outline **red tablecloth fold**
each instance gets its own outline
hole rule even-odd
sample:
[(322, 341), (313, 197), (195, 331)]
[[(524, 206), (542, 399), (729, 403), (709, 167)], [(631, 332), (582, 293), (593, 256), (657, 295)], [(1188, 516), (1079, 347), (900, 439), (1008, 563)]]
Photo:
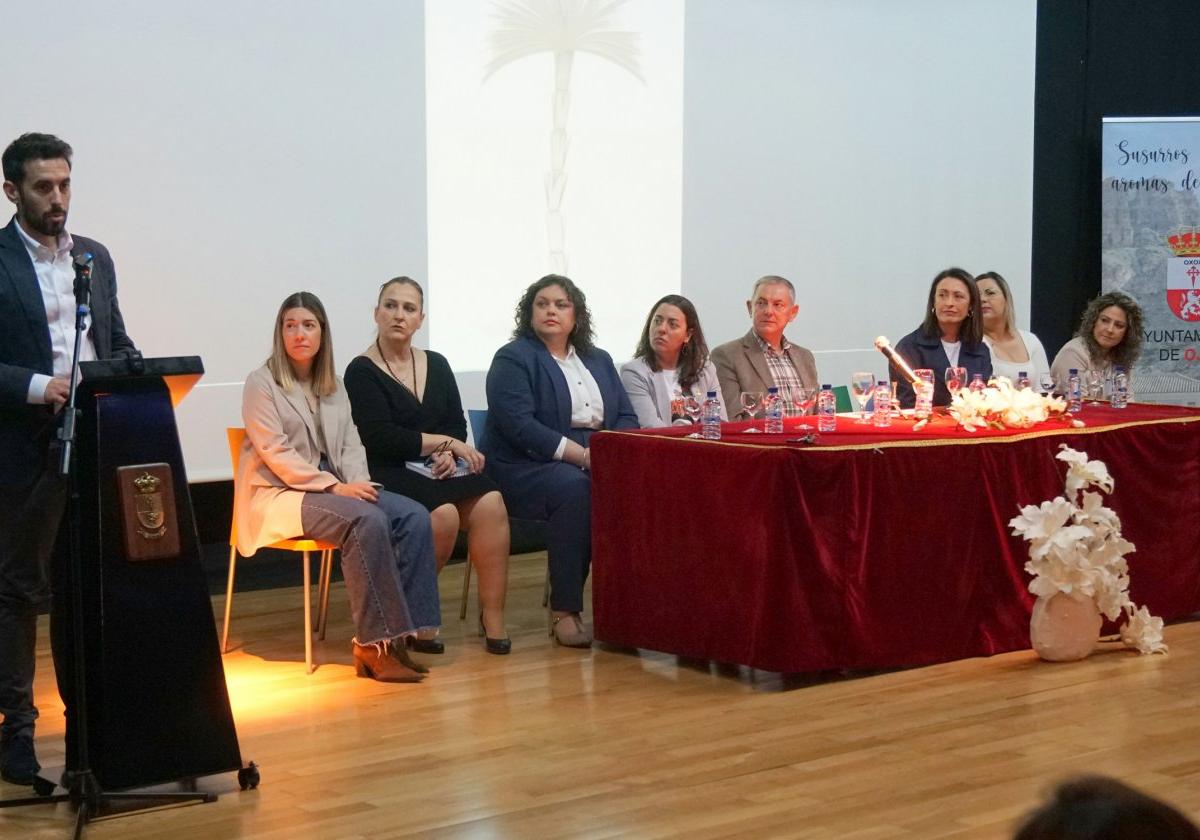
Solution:
[(1064, 467), (1054, 456), (1063, 442), (1107, 463), (1117, 485), (1108, 503), (1121, 516), (1125, 534), (1138, 548), (1130, 558), (1133, 598), (1169, 620), (1200, 611), (1200, 546), (1196, 525), (1200, 494), (1200, 410), (1139, 405), (1123, 410), (1086, 406), (1082, 429), (1055, 422), (1031, 430), (955, 432), (947, 419), (931, 433), (912, 433), (910, 423), (879, 431), (840, 417), (837, 432), (820, 436), (816, 444), (786, 443), (800, 434), (793, 419), (782, 437), (737, 432), (747, 424), (727, 424), (722, 442), (687, 439), (689, 428), (600, 434), (592, 438), (595, 636), (604, 641), (786, 672), (913, 665), (1028, 648), (1027, 543), (1010, 533), (1007, 523), (1022, 507), (1062, 494)]

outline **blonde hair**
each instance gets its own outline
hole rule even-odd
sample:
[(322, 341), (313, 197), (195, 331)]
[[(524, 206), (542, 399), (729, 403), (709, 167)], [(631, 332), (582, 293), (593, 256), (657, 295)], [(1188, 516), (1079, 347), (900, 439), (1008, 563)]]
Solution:
[(302, 290), (290, 295), (280, 305), (275, 321), (272, 352), (266, 364), (276, 383), (286, 391), (290, 391), (298, 384), (294, 369), (285, 347), (282, 332), (284, 315), (289, 309), (302, 308), (314, 313), (321, 329), (320, 344), (313, 361), (312, 372), (313, 393), (319, 396), (328, 396), (337, 391), (337, 378), (334, 370), (332, 336), (325, 310), (317, 295)]
[(992, 280), (1000, 290), (1005, 302), (1005, 312), (1004, 319), (1006, 332), (1015, 337), (1019, 334), (1014, 309), (1011, 292), (1008, 283), (999, 273), (989, 271), (976, 276), (976, 283), (986, 280)]

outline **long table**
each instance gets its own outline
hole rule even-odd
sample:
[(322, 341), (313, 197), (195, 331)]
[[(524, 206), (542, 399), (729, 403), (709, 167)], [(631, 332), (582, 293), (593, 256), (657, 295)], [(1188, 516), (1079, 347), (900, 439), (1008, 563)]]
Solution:
[(1079, 416), (1085, 427), (1052, 420), (1030, 430), (962, 432), (944, 415), (915, 433), (912, 420), (898, 420), (891, 429), (876, 429), (839, 415), (837, 429), (808, 444), (791, 418), (782, 436), (748, 433), (746, 423), (725, 425), (721, 442), (688, 438), (689, 428), (598, 433), (591, 440), (593, 476), (593, 600), (595, 636), (604, 642), (789, 673), (918, 665), (1027, 648), (1032, 597), (1027, 590), (1027, 544), (1007, 527), (1022, 505), (1039, 503), (1062, 493), (1065, 466), (1054, 457), (1063, 442), (1107, 463), (1117, 485), (1108, 500), (1138, 550), (1129, 557), (1132, 599), (1168, 620), (1200, 612), (1200, 410), (1135, 404), (1123, 410), (1087, 405)]

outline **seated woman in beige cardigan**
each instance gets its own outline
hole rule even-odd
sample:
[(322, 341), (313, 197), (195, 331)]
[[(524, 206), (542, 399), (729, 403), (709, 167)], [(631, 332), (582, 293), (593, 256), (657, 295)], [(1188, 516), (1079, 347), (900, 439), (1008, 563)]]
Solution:
[(1070, 370), (1076, 369), (1085, 388), (1089, 371), (1096, 370), (1104, 382), (1110, 382), (1115, 365), (1124, 367), (1132, 393), (1132, 367), (1141, 352), (1143, 315), (1140, 307), (1134, 299), (1120, 292), (1109, 292), (1099, 296), (1088, 303), (1075, 336), (1063, 346), (1050, 367), (1059, 392), (1065, 392)]
[(282, 539), (304, 537), (336, 543), (341, 547), (341, 566), (356, 632), (352, 647), (358, 675), (389, 682), (418, 682), (428, 669), (411, 659), (402, 640), (417, 635), (433, 638), (441, 621), (430, 517), (422, 505), (377, 488), (368, 475), (365, 456), (342, 383), (334, 373), (332, 340), (324, 307), (314, 294), (298, 291), (284, 300), (276, 317), (272, 353), (265, 365), (252, 372), (245, 381), (242, 410), (246, 433), (235, 483), (235, 512), (239, 552), (245, 556)]

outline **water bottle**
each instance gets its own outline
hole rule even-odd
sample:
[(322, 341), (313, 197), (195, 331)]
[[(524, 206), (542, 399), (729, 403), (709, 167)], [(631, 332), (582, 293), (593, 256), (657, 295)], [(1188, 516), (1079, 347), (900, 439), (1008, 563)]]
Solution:
[(764, 401), (765, 419), (765, 432), (769, 434), (783, 434), (783, 406), (778, 387), (768, 387), (767, 395)]
[(874, 392), (873, 417), (873, 426), (878, 427), (887, 427), (891, 425), (891, 389), (886, 380), (880, 380), (877, 385)]
[(1070, 369), (1067, 384), (1067, 411), (1070, 413), (1078, 413), (1081, 409), (1082, 405), (1081, 382), (1078, 369)]
[(720, 405), (716, 391), (708, 391), (702, 406), (701, 419), (701, 430), (702, 438), (706, 440), (721, 440), (721, 424)]
[(934, 373), (932, 369), (921, 368), (914, 371), (918, 378), (913, 384), (914, 396), (914, 416), (918, 419), (927, 419), (932, 413), (932, 399), (934, 391)]
[(1017, 390), (1027, 390), (1032, 387), (1032, 383), (1026, 371), (1019, 371), (1016, 383)]
[(1111, 394), (1111, 407), (1118, 409), (1123, 409), (1127, 407), (1128, 403), (1128, 377), (1123, 366), (1119, 365), (1114, 366), (1112, 393)]
[(833, 391), (830, 384), (822, 384), (817, 399), (818, 431), (823, 432), (832, 432), (836, 430), (836, 396)]
[(977, 373), (974, 374), (968, 387), (971, 392), (978, 393), (983, 391), (987, 387), (982, 374)]

